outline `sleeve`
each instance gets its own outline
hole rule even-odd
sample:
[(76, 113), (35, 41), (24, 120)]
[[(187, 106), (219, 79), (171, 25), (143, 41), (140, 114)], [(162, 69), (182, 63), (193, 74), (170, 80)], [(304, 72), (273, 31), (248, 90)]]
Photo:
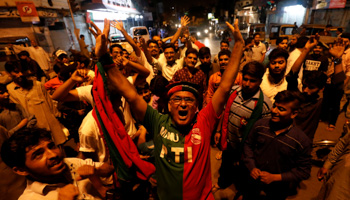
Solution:
[[(146, 128), (148, 132), (154, 136), (155, 133), (156, 135), (156, 129), (160, 121), (161, 115), (159, 112), (154, 109), (149, 105), (148, 104), (147, 109), (144, 118), (143, 122), (140, 123)], [(159, 134), (159, 131), (158, 132)]]
[(248, 136), (248, 137), (245, 142), (243, 152), (243, 156), (244, 156), (243, 160), (245, 165), (248, 169), (250, 171), (255, 168), (256, 168), (255, 160), (254, 156), (254, 152), (256, 144), (257, 134), (257, 123), (255, 123)]
[(304, 148), (303, 148), (299, 151), (295, 161), (296, 165), (296, 167), (287, 172), (285, 172), (281, 174), (282, 178), (282, 181), (286, 181), (288, 182), (292, 181), (297, 182), (304, 180), (310, 177), (311, 169), (311, 153), (312, 149), (311, 145), (311, 141), (310, 141), (302, 143), (304, 144)]
[(86, 101), (91, 105), (93, 105), (93, 98), (91, 93), (93, 85), (89, 85), (87, 86), (83, 86), (76, 88), (79, 98), (80, 101)]
[(207, 94), (206, 98), (206, 102), (208, 103), (210, 102), (212, 97), (214, 93), (214, 83), (215, 85), (214, 80), (214, 78), (215, 74), (213, 74), (210, 78), (209, 80)]
[(49, 94), (42, 83), (41, 82), (37, 82), (37, 85), (41, 88), (43, 96), (44, 96), (45, 100), (47, 103), (47, 104), (54, 115), (55, 117), (59, 117), (60, 116), (60, 112), (58, 111), (56, 105), (55, 107), (54, 103)]
[(83, 133), (79, 132), (79, 136), (80, 144), (79, 151), (84, 152), (95, 152), (95, 149), (97, 149), (96, 144), (96, 139), (94, 137), (86, 135), (87, 134), (81, 134)]
[(323, 166), (324, 168), (329, 169), (333, 166), (346, 151), (349, 146), (350, 140), (350, 132), (343, 137), (341, 138), (340, 139), (333, 149), (328, 155), (328, 157)]
[(202, 109), (198, 114), (197, 121), (202, 120), (200, 121), (204, 121), (206, 125), (208, 130), (211, 130), (207, 132), (209, 133), (211, 133), (207, 136), (209, 140), (211, 136), (211, 135), (216, 127), (215, 125), (216, 125), (220, 118), (221, 117), (217, 115), (215, 111), (211, 101), (210, 101), (205, 108)]

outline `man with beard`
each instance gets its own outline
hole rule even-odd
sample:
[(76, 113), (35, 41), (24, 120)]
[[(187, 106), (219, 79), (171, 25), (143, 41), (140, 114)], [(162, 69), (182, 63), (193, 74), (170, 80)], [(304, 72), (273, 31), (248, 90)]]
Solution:
[(288, 74), (290, 71), (294, 63), (298, 58), (300, 56), (303, 49), (305, 45), (309, 39), (308, 37), (300, 37), (295, 45), (295, 49), (291, 52), (290, 53), (287, 62), (286, 74)]
[(297, 43), (298, 39), (300, 36), (299, 34), (294, 34), (291, 39), (289, 44), (288, 45), (287, 49), (289, 53), (291, 52), (296, 48), (295, 45)]
[(208, 82), (211, 75), (219, 71), (219, 66), (213, 65), (213, 63), (211, 61), (211, 55), (210, 50), (208, 47), (204, 47), (199, 50), (198, 55), (200, 62), (199, 68), (203, 71), (206, 76), (206, 85), (208, 85)]
[(36, 61), (32, 59), (27, 51), (21, 51), (18, 55), (20, 59), (21, 65), (21, 70), (23, 74), (30, 76), (36, 77), (37, 80), (43, 83), (45, 83), (46, 78), (45, 75), (45, 74)]
[(225, 188), (229, 186), (234, 182), (237, 189), (239, 190), (240, 175), (242, 171), (240, 167), (238, 166), (241, 159), (244, 142), (248, 135), (253, 125), (258, 119), (270, 116), (270, 109), (272, 104), (269, 98), (263, 94), (259, 87), (266, 68), (261, 63), (254, 61), (247, 64), (243, 67), (242, 74), (243, 78), (242, 82), (242, 86), (232, 86), (231, 95), (227, 104), (226, 108), (216, 132), (215, 137), (215, 144), (218, 144), (220, 136), (223, 135), (221, 141), (227, 142), (227, 149), (223, 151), (222, 158), (222, 163), (219, 171), (220, 175), (216, 188)]
[(31, 45), (33, 45), (29, 47), (25, 47), (20, 45), (12, 45), (12, 46), (16, 53), (20, 52), (21, 51), (28, 51), (30, 55), (30, 57), (36, 61), (44, 72), (45, 72), (49, 71), (51, 67), (50, 58), (47, 52), (41, 47), (33, 40), (31, 40)]
[[(219, 87), (221, 81), (221, 77), (223, 76), (225, 70), (228, 65), (230, 59), (231, 53), (229, 50), (221, 50), (218, 55), (219, 59), (220, 71), (217, 72), (210, 76), (208, 87), (204, 104), (205, 105), (210, 101), (217, 88)], [(240, 73), (238, 73), (238, 74), (234, 83), (236, 84), (234, 85), (240, 85), (242, 80), (241, 81), (242, 77)]]
[[(293, 120), (298, 114), (302, 100), (300, 92), (286, 90), (278, 93), (275, 97), (275, 102), (271, 110), (271, 118), (264, 118), (257, 121), (254, 125), (244, 145), (244, 163), (248, 170), (247, 174), (245, 191), (243, 191), (243, 198), (248, 200), (271, 199), (276, 199), (280, 200), (284, 199), (288, 196), (296, 194), (296, 188), (301, 180), (304, 180), (310, 177), (311, 167), (311, 154), (312, 147), (309, 139), (300, 129), (293, 125)], [(265, 198), (260, 195), (262, 191), (266, 194)]]
[[(325, 87), (327, 79), (325, 72), (319, 70), (317, 71), (309, 71), (303, 75), (301, 92), (302, 91), (305, 101), (302, 103), (300, 112), (294, 119), (295, 125), (299, 127), (312, 141), (318, 125), (321, 115), (322, 107), (322, 103), (323, 99), (319, 97), (318, 93), (322, 92)], [(298, 77), (299, 71), (302, 65), (308, 57), (309, 53), (313, 48), (316, 49), (319, 45), (315, 39), (312, 43), (311, 41), (314, 39), (312, 35), (312, 40), (307, 42), (299, 57), (294, 64), (289, 75), (287, 76), (288, 86), (288, 90), (299, 91), (298, 86)], [(335, 83), (340, 83), (344, 81), (345, 77), (342, 66), (342, 63), (339, 61), (334, 63), (334, 74), (331, 80)], [(330, 54), (335, 58), (338, 58), (342, 56), (344, 51), (344, 46), (337, 44), (329, 50)]]
[(260, 86), (264, 94), (268, 97), (269, 97), (272, 102), (274, 101), (274, 96), (279, 92), (287, 89), (288, 84), (285, 78), (285, 73), (287, 61), (289, 55), (288, 52), (282, 49), (276, 48), (270, 53), (269, 58), (269, 66), (262, 79), (262, 82)]
[(5, 68), (12, 78), (13, 82), (6, 86), (10, 95), (10, 100), (14, 103), (21, 105), (29, 114), (33, 114), (37, 120), (37, 127), (45, 129), (51, 131), (52, 136), (54, 141), (56, 145), (60, 145), (65, 142), (69, 133), (62, 131), (67, 129), (55, 118), (61, 116), (45, 88), (44, 85), (37, 81), (30, 80), (20, 72), (19, 67), (20, 69), (19, 63), (10, 61), (5, 64)]
[(109, 176), (113, 171), (113, 167), (104, 163), (93, 162), (90, 160), (84, 160), (77, 158), (64, 158), (60, 148), (57, 147), (51, 139), (50, 132), (42, 129), (30, 129), (26, 128), (17, 132), (4, 142), (1, 149), (1, 158), (15, 173), (22, 176), (26, 176), (27, 180), (27, 186), (23, 193), (18, 200), (35, 200), (39, 199), (46, 200), (55, 200), (87, 199), (103, 199), (106, 194), (107, 188), (102, 185), (98, 176)]
[(25, 127), (31, 128), (35, 126), (36, 122), (34, 115), (31, 115), (26, 112), (23, 108), (23, 107), (18, 104), (12, 103), (10, 103), (9, 99), (9, 95), (5, 85), (1, 84), (0, 87), (0, 111), (1, 109), (0, 118), (0, 125), (7, 129), (8, 133), (9, 137), (10, 136), (16, 131), (21, 129)]
[[(194, 84), (183, 82), (175, 84), (169, 86), (168, 95), (169, 99), (168, 106), (170, 113), (163, 115), (153, 109), (138, 95), (133, 87), (122, 75), (117, 67), (106, 68), (108, 77), (111, 82), (130, 104), (136, 119), (142, 123), (153, 136), (155, 147), (156, 171), (158, 187), (157, 191), (160, 199), (215, 199), (211, 193), (210, 156), (210, 141), (211, 135), (220, 114), (221, 114), (238, 71), (239, 65), (239, 61), (243, 51), (244, 42), (238, 27), (238, 20), (236, 20), (234, 26), (226, 22), (235, 37), (235, 44), (232, 55), (225, 73), (220, 84), (208, 105), (197, 114), (198, 107), (198, 91)], [(164, 48), (165, 54), (168, 49), (174, 50), (170, 48)]]
[(308, 73), (318, 71), (325, 73), (327, 72), (329, 63), (328, 61), (328, 57), (324, 55), (323, 54), (324, 46), (320, 41), (313, 49), (313, 53), (308, 55), (306, 58), (305, 63), (304, 61), (303, 76), (304, 76)]

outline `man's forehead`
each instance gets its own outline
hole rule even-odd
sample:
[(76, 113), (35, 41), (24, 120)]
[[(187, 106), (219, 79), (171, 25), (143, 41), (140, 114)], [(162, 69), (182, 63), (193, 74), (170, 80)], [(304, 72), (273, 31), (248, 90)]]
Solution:
[(178, 96), (179, 97), (191, 97), (196, 99), (195, 95), (192, 93), (188, 91), (179, 91), (175, 92), (174, 94), (172, 94), (170, 98)]
[(41, 139), (37, 144), (28, 146), (25, 149), (26, 153), (30, 153), (28, 154), (32, 153), (38, 149), (40, 149), (42, 147), (47, 145), (48, 144), (54, 142), (48, 139)]
[(189, 57), (187, 58), (192, 57), (198, 58), (197, 57), (197, 55), (193, 53), (189, 53), (186, 57)]
[(171, 47), (169, 47), (165, 49), (164, 52), (174, 52), (174, 49)]
[(286, 61), (287, 60), (283, 57), (278, 57), (270, 61), (273, 62), (278, 62), (284, 60), (282, 61)]
[(118, 52), (123, 50), (119, 47), (114, 47), (112, 50), (112, 52)]
[(226, 55), (222, 55), (218, 58), (221, 59), (228, 59), (230, 57)]

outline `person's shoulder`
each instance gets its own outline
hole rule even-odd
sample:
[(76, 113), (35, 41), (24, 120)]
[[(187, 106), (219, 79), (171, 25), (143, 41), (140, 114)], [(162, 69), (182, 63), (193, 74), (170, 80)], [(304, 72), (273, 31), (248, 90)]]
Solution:
[[(269, 97), (263, 93), (264, 101), (270, 108), (272, 107), (272, 103)], [(261, 89), (260, 92), (263, 92)]]
[(292, 138), (294, 140), (299, 144), (301, 148), (305, 148), (311, 146), (312, 142), (309, 138), (299, 127), (295, 126), (293, 126), (291, 130), (288, 132), (288, 136)]

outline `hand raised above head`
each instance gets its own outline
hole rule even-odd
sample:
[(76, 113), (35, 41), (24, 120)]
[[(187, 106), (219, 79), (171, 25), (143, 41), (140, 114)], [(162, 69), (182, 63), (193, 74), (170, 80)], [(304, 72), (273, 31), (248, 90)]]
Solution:
[(110, 28), (110, 21), (106, 19), (104, 21), (104, 27), (103, 32), (92, 22), (89, 23), (93, 26), (91, 27), (89, 27), (90, 32), (93, 34), (96, 40), (96, 42), (95, 53), (97, 57), (101, 57), (103, 55), (107, 53), (107, 47), (108, 39)]
[(244, 44), (244, 41), (239, 29), (238, 23), (238, 19), (235, 19), (233, 27), (229, 22), (226, 22), (226, 24), (233, 34), (235, 42), (240, 42)]
[(185, 15), (185, 17), (184, 15), (181, 19), (181, 27), (186, 27), (190, 22), (190, 18), (189, 17)]
[(124, 22), (115, 20), (111, 22), (111, 26), (115, 28), (120, 31), (121, 31), (125, 30), (123, 24), (123, 23)]
[(336, 58), (340, 58), (344, 53), (345, 49), (345, 45), (342, 39), (339, 39), (338, 41), (334, 43), (333, 47), (329, 49), (329, 53), (334, 57)]

